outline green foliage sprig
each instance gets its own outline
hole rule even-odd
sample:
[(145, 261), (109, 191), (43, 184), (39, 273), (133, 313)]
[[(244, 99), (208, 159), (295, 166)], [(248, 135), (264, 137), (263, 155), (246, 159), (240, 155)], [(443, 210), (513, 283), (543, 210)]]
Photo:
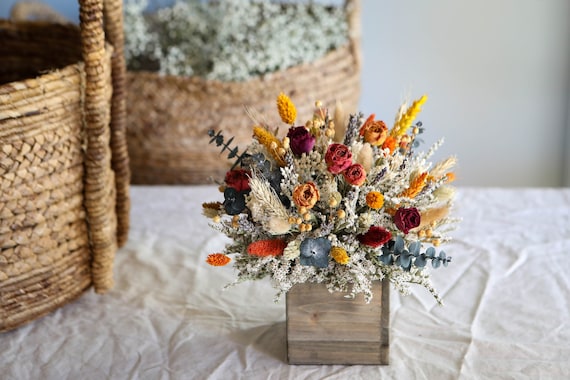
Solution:
[(428, 260), (431, 260), (433, 268), (438, 268), (442, 265), (446, 267), (451, 260), (451, 257), (447, 257), (446, 252), (440, 251), (438, 255), (434, 247), (428, 247), (424, 253), (420, 252), (421, 242), (417, 241), (410, 243), (406, 250), (404, 239), (400, 236), (397, 237), (381, 248), (382, 252), (382, 255), (378, 256), (379, 260), (386, 265), (391, 265), (395, 264), (408, 271), (414, 266), (421, 269), (425, 267)]
[(224, 141), (224, 137), (221, 131), (216, 132), (216, 131), (212, 129), (208, 131), (208, 134), (211, 138), (209, 144), (215, 143), (219, 147), (221, 146), (222, 148), (220, 153), (224, 153), (227, 149), (228, 153), (227, 159), (235, 159), (232, 169), (241, 164), (244, 159), (250, 155), (247, 154), (247, 150), (240, 154), (239, 153), (239, 149), (237, 146), (233, 148), (230, 146), (234, 139), (232, 136), (228, 141)]

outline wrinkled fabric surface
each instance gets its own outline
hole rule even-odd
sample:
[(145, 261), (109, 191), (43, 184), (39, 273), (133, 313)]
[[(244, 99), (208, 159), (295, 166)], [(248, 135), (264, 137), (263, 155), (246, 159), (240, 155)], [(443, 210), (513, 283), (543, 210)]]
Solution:
[(463, 218), (460, 228), (452, 233), (455, 241), (443, 247), (453, 259), (449, 267), (432, 271), (433, 282), (443, 297), (446, 306), (440, 307), (423, 288), (415, 288), (413, 295), (402, 297), (393, 289), (391, 295), (390, 366), (291, 366), (286, 363), (285, 301), (273, 302), (275, 292), (268, 281), (246, 282), (227, 290), (221, 290), (235, 275), (231, 267), (211, 267), (205, 263), (206, 254), (221, 251), (227, 239), (208, 226), (208, 220), (201, 215), (201, 202), (222, 199), (215, 187), (155, 187), (133, 186), (132, 191), (131, 233), (127, 245), (118, 252), (115, 264), (115, 288), (102, 297), (90, 291), (77, 300), (40, 319), (0, 336), (0, 379), (378, 379), (570, 379), (570, 189), (507, 189), (459, 188), (454, 215)]

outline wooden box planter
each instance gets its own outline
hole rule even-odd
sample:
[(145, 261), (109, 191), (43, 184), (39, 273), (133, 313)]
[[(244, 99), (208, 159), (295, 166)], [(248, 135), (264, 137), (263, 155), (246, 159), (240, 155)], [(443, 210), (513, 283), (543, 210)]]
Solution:
[(286, 295), (287, 334), (288, 364), (338, 364), (349, 365), (358, 364), (385, 365), (389, 364), (389, 281), (374, 282), (372, 290), (375, 295), (370, 303), (366, 304), (361, 294), (354, 299), (346, 298), (344, 293), (330, 293), (323, 284), (309, 283), (295, 285)]

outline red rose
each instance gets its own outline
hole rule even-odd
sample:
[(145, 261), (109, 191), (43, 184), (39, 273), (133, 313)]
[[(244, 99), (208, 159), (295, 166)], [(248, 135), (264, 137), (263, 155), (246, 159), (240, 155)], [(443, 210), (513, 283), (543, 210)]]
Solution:
[(349, 148), (342, 144), (334, 143), (329, 146), (325, 155), (325, 161), (327, 165), (328, 169), (331, 173), (336, 174), (340, 173), (350, 166), (352, 163), (352, 154)]
[(365, 234), (357, 235), (357, 238), (361, 244), (369, 246), (375, 248), (379, 247), (383, 245), (390, 240), (392, 236), (390, 232), (383, 227), (375, 226), (371, 226)]
[(231, 170), (226, 173), (225, 180), (226, 185), (238, 191), (238, 192), (250, 190), (249, 181), (250, 172), (246, 170), (240, 169), (234, 169), (236, 170)]
[(352, 185), (357, 186), (361, 186), (366, 179), (366, 173), (363, 166), (357, 163), (352, 165), (346, 169), (343, 173), (345, 180)]
[(413, 208), (399, 208), (393, 217), (393, 221), (400, 230), (406, 234), (412, 229), (420, 225), (421, 220), (421, 216), (417, 208), (411, 207)]

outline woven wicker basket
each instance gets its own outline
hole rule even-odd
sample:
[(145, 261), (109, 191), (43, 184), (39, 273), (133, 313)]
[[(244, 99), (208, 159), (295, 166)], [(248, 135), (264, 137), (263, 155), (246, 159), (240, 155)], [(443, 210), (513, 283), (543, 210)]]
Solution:
[(122, 0), (79, 0), (81, 28), (68, 24), (0, 20), (0, 162), (0, 331), (9, 330), (39, 317), (76, 298), (93, 285), (96, 292), (103, 293), (113, 286), (112, 267), (116, 250), (127, 238), (129, 219), (129, 180), (128, 155), (125, 137), (125, 68), (123, 55)]
[(349, 29), (349, 44), (335, 50), (318, 60), (243, 82), (226, 82), (210, 81), (195, 77), (163, 76), (149, 72), (127, 72), (127, 137), (133, 184), (190, 184), (211, 183), (211, 178), (222, 178), (231, 165), (215, 145), (209, 145), (207, 131), (212, 128), (223, 130), (225, 135), (235, 137), (234, 145), (245, 147), (251, 140), (251, 121), (244, 110), (245, 105), (263, 114), (269, 122), (275, 123), (279, 121), (275, 107), (275, 99), (281, 91), (289, 95), (298, 108), (298, 120), (305, 121), (312, 115), (314, 101), (319, 100), (330, 107), (340, 100), (345, 110), (357, 110), (360, 92), (360, 4), (358, 0), (346, 0), (345, 5), (347, 10)]

